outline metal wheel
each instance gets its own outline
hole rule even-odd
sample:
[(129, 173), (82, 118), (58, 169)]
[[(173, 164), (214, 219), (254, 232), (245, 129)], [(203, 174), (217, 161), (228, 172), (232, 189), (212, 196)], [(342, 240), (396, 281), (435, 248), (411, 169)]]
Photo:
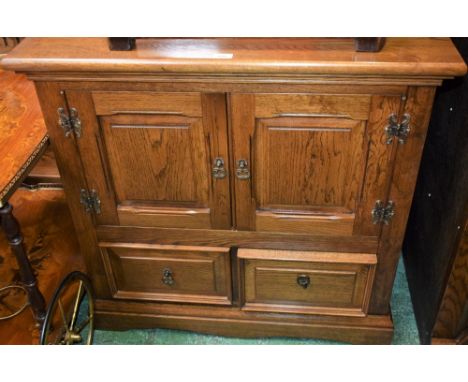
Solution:
[(94, 300), (91, 282), (87, 276), (81, 272), (75, 271), (66, 276), (56, 291), (48, 307), (47, 312), (42, 328), (40, 342), (43, 345), (47, 344), (54, 345), (92, 344), (94, 331)]

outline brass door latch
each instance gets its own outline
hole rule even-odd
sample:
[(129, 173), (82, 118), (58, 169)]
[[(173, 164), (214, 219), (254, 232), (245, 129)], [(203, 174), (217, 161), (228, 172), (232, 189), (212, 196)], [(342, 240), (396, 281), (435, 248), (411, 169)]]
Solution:
[(212, 174), (215, 179), (222, 179), (226, 177), (227, 173), (225, 166), (224, 159), (220, 157), (216, 157), (214, 161), (213, 169), (212, 170)]
[(236, 175), (238, 179), (242, 180), (249, 179), (250, 177), (250, 173), (247, 160), (243, 159), (241, 159), (237, 161)]

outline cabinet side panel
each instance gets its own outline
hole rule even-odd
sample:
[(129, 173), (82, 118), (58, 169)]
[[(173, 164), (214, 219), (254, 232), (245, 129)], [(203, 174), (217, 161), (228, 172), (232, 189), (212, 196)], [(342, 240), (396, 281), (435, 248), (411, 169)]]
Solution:
[(54, 150), (57, 163), (61, 175), (68, 204), (80, 245), (81, 253), (84, 258), (88, 274), (91, 278), (97, 295), (101, 298), (106, 298), (110, 297), (103, 266), (99, 258), (96, 234), (91, 216), (86, 213), (80, 202), (80, 188), (87, 188), (74, 135), (66, 137), (58, 124), (58, 116), (57, 111), (58, 107), (66, 108), (66, 103), (60, 92), (60, 87), (54, 83), (41, 82), (35, 84), (51, 143)]
[(115, 198), (113, 190), (112, 179), (110, 179), (108, 165), (104, 148), (102, 133), (96, 117), (92, 98), (90, 92), (66, 90), (66, 97), (70, 108), (75, 108), (78, 112), (82, 127), (82, 132), (79, 138), (76, 139), (76, 144), (79, 152), (80, 160), (85, 170), (86, 181), (89, 188), (96, 190), (101, 201), (100, 207), (102, 212), (95, 218), (99, 224), (119, 225), (118, 215), (117, 217)]
[(373, 224), (370, 214), (377, 200), (384, 200), (388, 197), (386, 194), (391, 177), (393, 165), (393, 153), (392, 146), (386, 144), (387, 136), (385, 133), (385, 128), (388, 124), (390, 115), (398, 113), (400, 106), (401, 97), (377, 96), (373, 96), (371, 102), (371, 109), (366, 131), (367, 157), (365, 161), (365, 177), (362, 186), (361, 198), (356, 215), (356, 223), (354, 226), (354, 234), (374, 236), (379, 236), (381, 228), (379, 224)]
[(408, 113), (411, 117), (411, 130), (405, 144), (393, 143), (398, 145), (397, 149), (394, 169), (388, 199), (395, 203), (395, 214), (389, 224), (383, 226), (378, 252), (378, 262), (373, 292), (369, 309), (370, 314), (387, 314), (389, 310), (389, 304), (398, 261), (400, 253), (419, 168), (420, 161), (432, 108), (432, 104), (435, 92), (435, 87), (411, 87), (408, 92), (407, 102), (404, 107), (404, 113)]

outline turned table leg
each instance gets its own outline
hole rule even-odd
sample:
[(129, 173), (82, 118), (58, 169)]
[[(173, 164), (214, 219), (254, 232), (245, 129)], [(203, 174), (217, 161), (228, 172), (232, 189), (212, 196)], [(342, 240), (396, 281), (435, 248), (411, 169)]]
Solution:
[(12, 212), (13, 210), (12, 206), (7, 202), (3, 203), (0, 202), (0, 218), (1, 226), (6, 235), (10, 246), (16, 258), (19, 268), (20, 275), (22, 282), (28, 293), (28, 298), (33, 311), (34, 316), (38, 323), (41, 325), (45, 317), (45, 300), (38, 288), (37, 282), (23, 244), (23, 238), (21, 233), (19, 224)]

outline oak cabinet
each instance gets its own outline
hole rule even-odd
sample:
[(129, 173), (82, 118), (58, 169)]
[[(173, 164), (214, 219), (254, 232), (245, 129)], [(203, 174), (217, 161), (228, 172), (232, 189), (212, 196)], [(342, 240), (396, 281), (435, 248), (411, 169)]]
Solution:
[(294, 39), (147, 39), (138, 41), (135, 52), (110, 52), (106, 39), (26, 39), (1, 63), (8, 68), (27, 72), (36, 86), (85, 261), (97, 295), (96, 318), (99, 328), (165, 327), (244, 337), (269, 336), (316, 337), (358, 343), (390, 343), (393, 331), (389, 302), (435, 90), (443, 79), (466, 73), (465, 65), (448, 39), (389, 39), (379, 54), (355, 53), (352, 40)]

